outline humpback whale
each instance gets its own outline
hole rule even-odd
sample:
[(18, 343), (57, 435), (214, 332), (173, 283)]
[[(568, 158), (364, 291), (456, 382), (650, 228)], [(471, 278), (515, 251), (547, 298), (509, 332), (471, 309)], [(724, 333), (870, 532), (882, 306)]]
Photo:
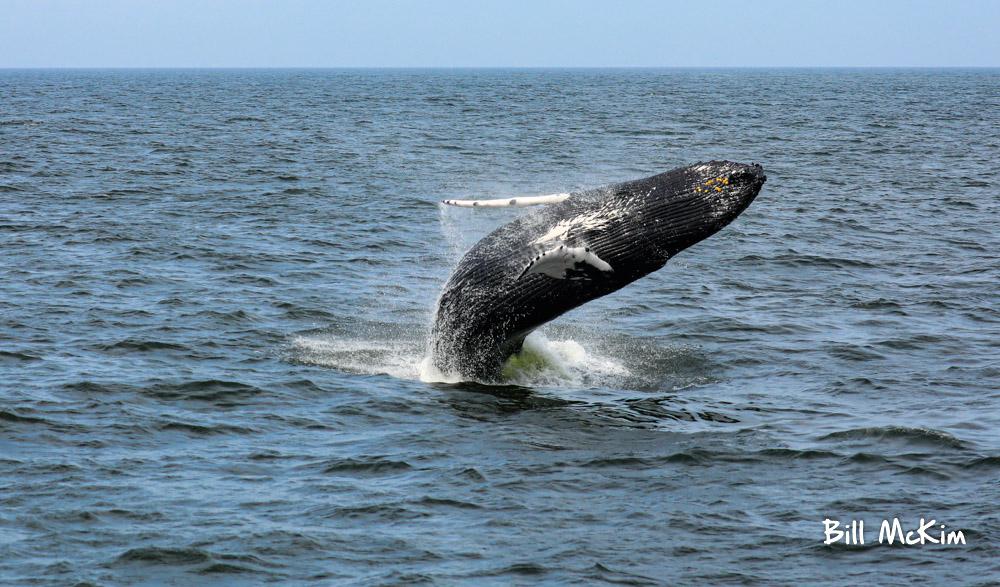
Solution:
[(547, 203), (496, 229), (477, 243), (463, 256), (440, 295), (428, 349), (433, 365), (443, 373), (483, 382), (498, 381), (505, 358), (519, 351), (526, 336), (541, 325), (582, 304), (615, 291), (660, 268), (679, 252), (713, 235), (735, 219), (756, 197), (766, 179), (761, 165), (711, 160), (645, 178), (580, 192), (535, 198), (516, 198), (484, 201), (448, 200), (445, 204), (473, 207), (522, 206)]

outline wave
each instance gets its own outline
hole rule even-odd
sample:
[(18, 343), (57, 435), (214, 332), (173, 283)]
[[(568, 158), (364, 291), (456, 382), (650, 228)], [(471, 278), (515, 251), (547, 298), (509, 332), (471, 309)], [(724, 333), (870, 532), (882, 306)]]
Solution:
[(924, 428), (897, 426), (874, 427), (858, 428), (834, 432), (822, 436), (819, 440), (824, 441), (890, 441), (895, 440), (938, 447), (944, 449), (963, 449), (967, 446), (962, 440), (944, 431)]

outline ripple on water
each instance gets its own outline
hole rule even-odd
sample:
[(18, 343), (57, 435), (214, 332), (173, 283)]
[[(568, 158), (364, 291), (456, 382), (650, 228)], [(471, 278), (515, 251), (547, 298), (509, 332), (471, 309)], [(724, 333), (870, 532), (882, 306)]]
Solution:
[(896, 442), (905, 445), (927, 446), (935, 448), (954, 450), (963, 450), (967, 448), (967, 444), (958, 438), (944, 431), (922, 428), (916, 428), (900, 426), (884, 426), (852, 429), (834, 432), (822, 436), (819, 440), (824, 441), (858, 441), (867, 443), (873, 440), (877, 441)]
[(112, 564), (113, 566), (168, 567), (174, 570), (182, 570), (204, 575), (227, 574), (258, 574), (279, 576), (273, 569), (280, 566), (255, 556), (244, 554), (214, 553), (198, 548), (183, 548), (150, 546), (131, 549), (118, 556)]

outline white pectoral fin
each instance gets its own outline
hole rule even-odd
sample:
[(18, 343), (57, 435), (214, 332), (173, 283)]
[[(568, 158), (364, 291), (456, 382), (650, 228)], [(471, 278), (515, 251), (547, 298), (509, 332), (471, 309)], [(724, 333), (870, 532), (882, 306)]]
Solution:
[(563, 201), (570, 197), (570, 194), (563, 193), (547, 195), (478, 200), (443, 200), (442, 203), (446, 205), (458, 207), (482, 207), (486, 208), (509, 207), (523, 207), (558, 203)]
[(534, 257), (529, 264), (522, 272), (519, 277), (523, 277), (534, 273), (541, 273), (556, 279), (577, 279), (586, 278), (588, 266), (601, 272), (612, 272), (613, 268), (588, 247), (570, 247), (564, 244), (557, 244), (552, 248)]

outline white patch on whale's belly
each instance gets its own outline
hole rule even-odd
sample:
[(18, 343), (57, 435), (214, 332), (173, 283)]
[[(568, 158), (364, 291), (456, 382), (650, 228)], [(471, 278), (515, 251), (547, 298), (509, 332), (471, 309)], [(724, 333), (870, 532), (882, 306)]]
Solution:
[[(556, 241), (567, 241), (574, 235), (570, 234), (585, 231), (598, 231), (606, 228), (627, 214), (629, 209), (626, 203), (620, 200), (612, 200), (604, 203), (599, 209), (569, 218), (561, 220), (554, 226), (541, 236), (534, 240), (531, 244), (541, 244)], [(655, 190), (654, 186), (644, 197), (648, 197)]]
[(534, 240), (531, 244), (541, 244), (556, 241), (563, 241), (568, 239), (571, 231), (576, 232), (587, 230), (599, 230), (606, 227), (614, 219), (608, 215), (606, 211), (601, 210), (565, 219), (560, 221), (548, 231), (540, 237)]
[(558, 240), (565, 240), (569, 232), (573, 227), (574, 219), (570, 219), (568, 220), (561, 220), (551, 229), (540, 237), (533, 241), (532, 244), (540, 244), (551, 241)]

